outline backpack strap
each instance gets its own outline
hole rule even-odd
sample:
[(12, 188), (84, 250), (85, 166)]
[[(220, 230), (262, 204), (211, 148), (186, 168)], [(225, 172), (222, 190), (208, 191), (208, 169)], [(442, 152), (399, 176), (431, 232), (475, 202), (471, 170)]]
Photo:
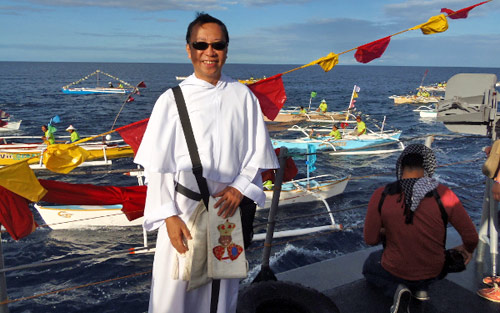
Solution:
[(443, 222), (444, 226), (444, 246), (446, 247), (447, 228), (448, 220), (448, 216), (443, 205), (439, 194), (437, 191), (437, 189), (433, 189), (432, 192), (435, 199), (438, 204)]
[(202, 175), (203, 171), (201, 161), (198, 152), (198, 150), (195, 139), (192, 129), (190, 120), (185, 102), (180, 86), (176, 86), (172, 88), (177, 106), (181, 123), (183, 129), (192, 163), (193, 167), (192, 170), (195, 177), (197, 181), (200, 191), (200, 193), (208, 211), (209, 192), (206, 180)]

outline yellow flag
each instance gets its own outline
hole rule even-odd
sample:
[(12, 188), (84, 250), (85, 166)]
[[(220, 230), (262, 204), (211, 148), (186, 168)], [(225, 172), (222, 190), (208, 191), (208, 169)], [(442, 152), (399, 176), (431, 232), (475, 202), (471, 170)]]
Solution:
[(321, 66), (324, 71), (327, 72), (331, 70), (334, 66), (338, 64), (338, 55), (331, 52), (326, 56), (312, 62), (303, 67), (305, 67), (317, 64)]
[(18, 195), (33, 202), (36, 202), (43, 198), (47, 192), (40, 184), (33, 171), (28, 165), (27, 161), (23, 161), (1, 168), (0, 171), (0, 186), (1, 186)]
[(353, 92), (353, 98), (357, 98), (358, 96), (357, 92)]
[(443, 32), (447, 30), (448, 29), (448, 25), (446, 16), (443, 14), (439, 14), (441, 15), (431, 17), (426, 23), (418, 25), (412, 28), (409, 29), (411, 30), (415, 30), (420, 28), (423, 34), (426, 35)]
[(43, 162), (47, 169), (51, 170), (51, 171), (64, 174), (68, 173), (86, 160), (89, 156), (89, 152), (81, 147), (73, 144), (52, 144), (54, 145), (49, 145), (43, 154)]

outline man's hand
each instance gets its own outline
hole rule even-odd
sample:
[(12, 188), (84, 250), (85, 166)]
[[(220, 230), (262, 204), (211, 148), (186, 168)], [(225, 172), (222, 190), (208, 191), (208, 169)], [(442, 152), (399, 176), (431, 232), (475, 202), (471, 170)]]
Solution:
[(165, 222), (167, 228), (167, 232), (171, 242), (174, 248), (181, 254), (183, 254), (188, 251), (187, 241), (192, 239), (190, 232), (183, 220), (179, 216), (174, 215), (166, 219)]
[(221, 197), (214, 206), (215, 208), (219, 208), (218, 215), (224, 218), (233, 216), (243, 197), (242, 193), (234, 187), (229, 186), (220, 192), (214, 195), (214, 197)]
[(461, 246), (454, 247), (453, 249), (457, 250), (463, 255), (464, 259), (464, 262), (466, 266), (470, 261), (472, 258), (472, 254), (467, 251), (463, 245), (459, 245)]

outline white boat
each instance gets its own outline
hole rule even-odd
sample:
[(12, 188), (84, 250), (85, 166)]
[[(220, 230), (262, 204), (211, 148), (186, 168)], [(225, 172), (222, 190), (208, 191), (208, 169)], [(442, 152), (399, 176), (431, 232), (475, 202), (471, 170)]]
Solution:
[(135, 226), (142, 225), (143, 218), (138, 218), (130, 222), (122, 211), (122, 204), (112, 205), (49, 205), (47, 206), (35, 204), (35, 207), (47, 225), (52, 229), (74, 229), (98, 227), (116, 227)]
[[(102, 71), (96, 69), (96, 71), (84, 77), (77, 81), (62, 87), (62, 92), (66, 94), (76, 94), (80, 95), (93, 94), (123, 94), (130, 93), (134, 91), (134, 86), (120, 79)], [(100, 74), (103, 74), (109, 78), (119, 82), (119, 87), (114, 87), (110, 81), (110, 85), (104, 87), (99, 85), (100, 78)], [(95, 75), (96, 77), (96, 86), (80, 87), (72, 87), (79, 84)]]
[[(9, 119), (2, 119), (1, 123), (0, 121), (1, 126), (0, 127), (0, 131), (12, 131), (19, 130), (22, 120), (19, 120), (13, 121)], [(7, 124), (4, 124), (5, 122)], [(3, 121), (4, 123), (2, 123)]]
[[(340, 194), (344, 192), (350, 177), (335, 178), (333, 175), (327, 174), (295, 180), (283, 183), (280, 195), (279, 205), (316, 201), (321, 201)], [(265, 190), (266, 200), (264, 208), (270, 208), (273, 195), (273, 190)]]
[(435, 105), (431, 105), (427, 106), (420, 106), (416, 109), (412, 111), (419, 112), (421, 118), (436, 118), (437, 116), (437, 109)]

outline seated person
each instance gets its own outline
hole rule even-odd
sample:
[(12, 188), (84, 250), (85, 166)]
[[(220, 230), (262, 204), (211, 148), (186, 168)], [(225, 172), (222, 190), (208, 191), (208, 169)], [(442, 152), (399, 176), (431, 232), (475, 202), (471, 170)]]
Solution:
[(71, 125), (65, 130), (68, 131), (70, 134), (70, 142), (72, 143), (77, 141), (80, 140), (80, 137), (78, 133), (75, 128)]
[(306, 114), (307, 112), (307, 110), (302, 106), (300, 106), (300, 109), (299, 114)]
[(329, 134), (329, 136), (333, 137), (336, 140), (342, 139), (342, 136), (337, 126), (337, 125), (334, 124), (332, 128), (332, 130)]
[(316, 111), (320, 112), (322, 114), (326, 113), (327, 109), (327, 104), (325, 99), (323, 99), (320, 104), (317, 110)]
[(478, 242), (478, 235), (473, 223), (456, 195), (447, 187), (432, 178), (436, 164), (434, 153), (430, 148), (420, 144), (413, 144), (406, 147), (398, 159), (396, 166), (396, 175), (398, 180), (384, 187), (378, 188), (373, 194), (368, 205), (364, 227), (364, 239), (369, 246), (384, 243), (384, 248), (370, 254), (364, 263), (363, 272), (367, 282), (383, 290), (385, 295), (394, 298), (394, 304), (391, 308), (391, 312), (408, 312), (408, 305), (412, 296), (421, 301), (429, 299), (427, 292), (429, 284), (438, 279), (444, 278), (442, 271), (445, 259), (445, 239), (446, 226), (443, 219), (439, 202), (446, 213), (451, 224), (460, 234), (463, 244), (455, 248), (464, 256), (465, 264), (469, 262)]
[(358, 115), (356, 118), (356, 124), (355, 135), (359, 136), (365, 134), (366, 132), (366, 124), (362, 121), (361, 116)]
[(44, 135), (42, 138), (42, 139), (47, 145), (56, 143), (55, 142), (55, 139), (54, 134), (55, 128), (52, 126), (43, 125), (41, 128), (42, 132), (43, 130)]

